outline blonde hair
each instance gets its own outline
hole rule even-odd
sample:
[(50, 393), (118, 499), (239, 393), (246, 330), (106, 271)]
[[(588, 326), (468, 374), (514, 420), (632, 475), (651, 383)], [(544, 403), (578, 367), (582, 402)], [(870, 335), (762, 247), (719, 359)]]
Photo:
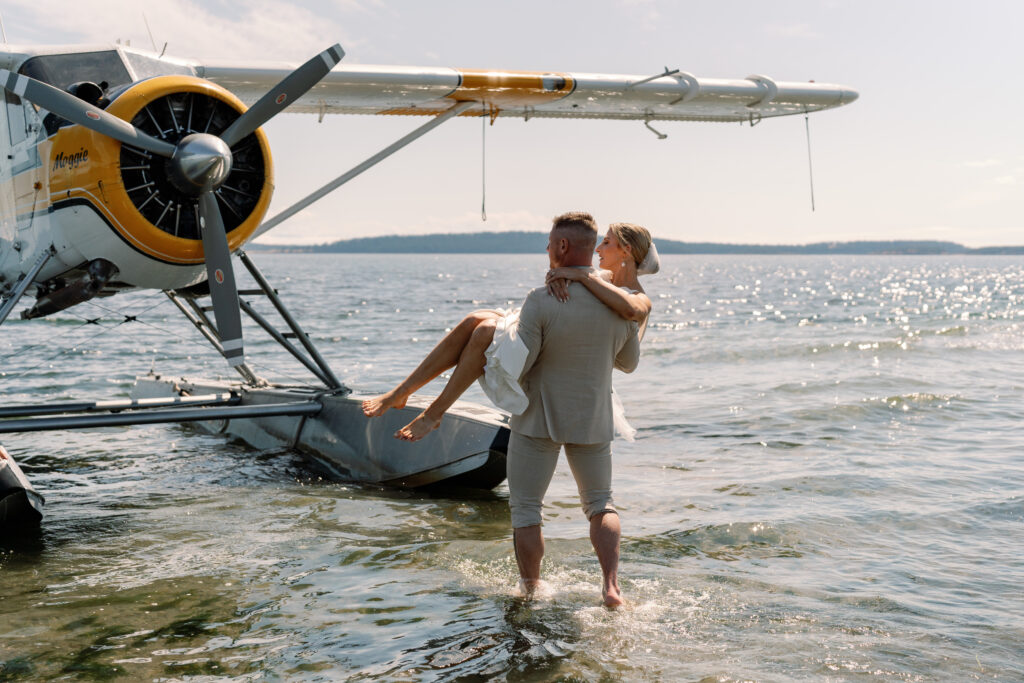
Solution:
[(647, 255), (652, 243), (651, 235), (647, 229), (635, 224), (621, 222), (610, 224), (609, 230), (622, 247), (629, 247), (636, 265), (642, 264)]

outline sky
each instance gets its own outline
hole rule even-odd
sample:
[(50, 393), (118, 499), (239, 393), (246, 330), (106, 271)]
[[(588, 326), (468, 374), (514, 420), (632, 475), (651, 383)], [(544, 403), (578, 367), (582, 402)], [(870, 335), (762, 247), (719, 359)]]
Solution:
[[(654, 125), (669, 136), (661, 141), (639, 122), (499, 119), (485, 130), (480, 119), (455, 119), (445, 124), (259, 239), (270, 244), (311, 244), (374, 235), (548, 229), (551, 217), (566, 210), (589, 209), (601, 224), (624, 220), (648, 226), (656, 239), (775, 244), (888, 239), (952, 240), (973, 247), (1024, 244), (1024, 90), (1022, 86), (1024, 3), (1014, 0), (808, 0), (742, 1), (601, 0), (517, 1), (409, 0), (232, 1), (8, 0), (0, 8), (7, 38), (11, 45), (130, 42), (192, 59), (301, 62), (337, 41), (345, 48), (345, 63), (439, 66), (656, 75), (668, 66), (706, 78), (739, 78), (763, 73), (779, 81), (814, 81), (849, 86), (861, 94), (855, 103), (809, 117), (815, 210), (811, 210), (807, 135), (803, 116), (763, 120), (758, 126), (663, 121)], [(276, 188), (268, 218), (423, 123), (425, 118), (330, 116), (319, 124), (315, 115), (282, 114), (265, 126), (274, 156)], [(487, 221), (480, 220), (485, 184)]]

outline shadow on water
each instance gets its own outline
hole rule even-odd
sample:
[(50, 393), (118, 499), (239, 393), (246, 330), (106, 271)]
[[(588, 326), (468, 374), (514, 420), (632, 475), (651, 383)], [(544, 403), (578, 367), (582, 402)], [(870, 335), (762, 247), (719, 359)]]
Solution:
[(543, 601), (530, 601), (514, 596), (503, 596), (496, 600), (495, 608), (500, 611), (500, 618), (470, 619), (466, 628), (427, 641), (420, 646), (406, 650), (403, 654), (424, 663), (413, 669), (416, 673), (441, 672), (446, 680), (465, 682), (488, 681), (497, 676), (510, 681), (574, 680), (572, 676), (566, 676), (574, 658), (578, 658), (584, 631), (575, 615), (575, 605), (561, 605)]
[(15, 529), (3, 529), (0, 533), (0, 570), (11, 568), (24, 564), (30, 564), (38, 562), (46, 547), (46, 534), (41, 524), (36, 523)]
[(446, 500), (491, 501), (507, 499), (507, 495), (503, 496), (497, 489), (488, 489), (443, 483), (430, 485), (415, 489), (346, 480), (342, 478), (329, 466), (315, 457), (303, 455), (297, 452), (289, 451), (294, 457), (294, 466), (299, 467), (309, 483), (317, 483), (341, 485), (379, 495), (388, 498), (406, 499), (411, 498)]
[(0, 550), (29, 550), (38, 546), (42, 541), (44, 530), (45, 518), (41, 519), (17, 520), (5, 519), (3, 526), (0, 526)]

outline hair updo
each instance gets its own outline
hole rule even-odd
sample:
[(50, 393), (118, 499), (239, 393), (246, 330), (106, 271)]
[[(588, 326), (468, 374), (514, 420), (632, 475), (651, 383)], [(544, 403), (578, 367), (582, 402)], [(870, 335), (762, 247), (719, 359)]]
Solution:
[(629, 247), (636, 265), (642, 264), (647, 255), (652, 243), (652, 239), (648, 230), (641, 226), (629, 223), (614, 223), (609, 226), (610, 231), (622, 247)]

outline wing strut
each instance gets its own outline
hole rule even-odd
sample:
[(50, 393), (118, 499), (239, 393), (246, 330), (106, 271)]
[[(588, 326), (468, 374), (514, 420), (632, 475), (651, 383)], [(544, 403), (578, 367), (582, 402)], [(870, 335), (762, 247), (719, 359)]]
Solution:
[(49, 247), (40, 253), (32, 267), (30, 269), (19, 282), (9, 298), (0, 307), (0, 325), (4, 322), (45, 264), (54, 254), (53, 247)]
[(393, 154), (408, 144), (429, 132), (446, 121), (479, 104), (472, 101), (460, 102), (369, 158), (263, 223), (253, 234), (251, 239), (258, 237), (313, 203)]

